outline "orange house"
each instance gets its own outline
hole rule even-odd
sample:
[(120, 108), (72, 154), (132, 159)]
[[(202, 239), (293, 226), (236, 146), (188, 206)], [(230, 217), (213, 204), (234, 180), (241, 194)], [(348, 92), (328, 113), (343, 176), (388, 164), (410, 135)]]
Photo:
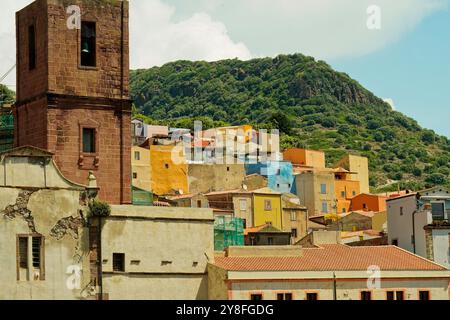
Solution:
[(350, 180), (350, 172), (346, 170), (341, 168), (333, 169), (335, 176), (335, 183), (336, 205), (336, 209), (337, 213), (345, 213), (350, 211), (351, 207), (351, 199), (359, 194), (360, 194), (360, 182), (356, 181)]
[(351, 199), (351, 211), (357, 211), (359, 210), (364, 211), (368, 211), (379, 212), (386, 211), (386, 201), (387, 197), (378, 195), (363, 193)]
[(325, 168), (325, 153), (321, 151), (318, 151), (302, 149), (293, 148), (291, 149), (286, 149), (283, 153), (284, 160), (289, 161), (295, 166), (303, 166), (315, 168)]

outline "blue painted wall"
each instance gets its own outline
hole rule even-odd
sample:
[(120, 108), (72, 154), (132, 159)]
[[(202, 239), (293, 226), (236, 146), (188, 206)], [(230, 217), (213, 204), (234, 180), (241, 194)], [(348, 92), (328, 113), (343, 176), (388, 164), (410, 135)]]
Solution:
[(296, 194), (296, 187), (294, 182), (293, 167), (291, 162), (285, 161), (268, 161), (254, 164), (247, 163), (245, 166), (247, 175), (254, 174), (258, 174), (263, 176), (267, 178), (268, 182), (268, 187), (275, 191), (283, 193), (291, 193)]

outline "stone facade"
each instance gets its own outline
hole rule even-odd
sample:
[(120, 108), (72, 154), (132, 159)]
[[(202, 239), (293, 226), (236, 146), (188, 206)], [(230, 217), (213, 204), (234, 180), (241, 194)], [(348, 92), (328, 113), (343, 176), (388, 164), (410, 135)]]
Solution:
[[(115, 204), (131, 202), (131, 103), (128, 90), (129, 57), (128, 48), (128, 1), (109, 2), (100, 6), (94, 2), (83, 0), (72, 1), (71, 5), (80, 5), (83, 21), (95, 22), (96, 30), (96, 67), (82, 66), (80, 60), (81, 34), (80, 30), (67, 28), (67, 21), (70, 16), (66, 12), (65, 2), (60, 0), (37, 0), (16, 14), (17, 35), (17, 102), (14, 109), (15, 121), (15, 146), (32, 145), (55, 153), (55, 160), (64, 175), (78, 183), (84, 183), (88, 176), (89, 171), (94, 171), (101, 189), (100, 199)], [(95, 151), (87, 153), (83, 152), (83, 141), (82, 136), (84, 127), (95, 131)], [(36, 55), (36, 68), (30, 70), (29, 51), (29, 29), (33, 25), (35, 29)]]

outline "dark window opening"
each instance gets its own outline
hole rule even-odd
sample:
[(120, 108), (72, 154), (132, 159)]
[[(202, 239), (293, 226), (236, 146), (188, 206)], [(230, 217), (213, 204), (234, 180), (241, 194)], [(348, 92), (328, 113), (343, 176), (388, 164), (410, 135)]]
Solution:
[(113, 253), (113, 271), (116, 272), (125, 272), (125, 254), (121, 253)]
[(133, 173), (133, 179), (137, 179), (138, 177), (137, 173)]
[(386, 294), (386, 300), (395, 300), (394, 297), (394, 292), (392, 291), (388, 291)]
[(318, 300), (318, 294), (316, 293), (307, 293), (306, 296), (306, 300), (310, 301), (314, 301)]
[(404, 292), (402, 291), (397, 291), (396, 294), (396, 300), (404, 300)]
[(392, 245), (397, 246), (398, 246), (398, 239), (393, 239), (392, 241)]
[(168, 169), (169, 169), (169, 164), (165, 164), (165, 168)]
[(26, 237), (20, 237), (19, 240), (18, 251), (19, 249), (18, 255), (19, 263), (19, 267), (22, 268), (27, 269), (28, 267), (28, 238)]
[(284, 300), (288, 301), (293, 300), (292, 297), (293, 297), (291, 293), (284, 293), (286, 294), (281, 293), (279, 294), (277, 294), (277, 300), (283, 301)]
[(420, 291), (419, 294), (419, 300), (425, 301), (426, 300), (430, 300), (430, 295), (429, 291)]
[(361, 300), (371, 300), (371, 292), (369, 291), (362, 291), (361, 294)]
[(94, 67), (96, 66), (96, 22), (89, 22), (83, 21), (81, 27), (81, 66)]
[(197, 200), (197, 206), (198, 208), (202, 208), (202, 201), (201, 200)]
[(83, 128), (83, 152), (86, 153), (94, 153), (96, 152), (95, 145), (95, 129), (89, 128)]
[(30, 25), (28, 31), (28, 40), (29, 60), (29, 70), (34, 70), (36, 67), (36, 38), (35, 25)]
[(270, 237), (266, 240), (268, 240), (268, 245), (273, 245), (274, 243), (274, 239), (271, 237)]
[(261, 294), (252, 294), (251, 296), (251, 300), (254, 301), (259, 301), (263, 299), (261, 298), (263, 298)]
[(297, 229), (292, 229), (291, 232), (293, 238), (297, 238), (298, 234)]

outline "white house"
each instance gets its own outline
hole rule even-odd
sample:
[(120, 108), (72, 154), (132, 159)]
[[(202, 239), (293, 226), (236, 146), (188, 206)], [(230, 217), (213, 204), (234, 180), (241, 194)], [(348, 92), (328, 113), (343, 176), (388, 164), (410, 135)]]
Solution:
[(450, 194), (448, 189), (441, 187), (436, 187), (431, 189), (422, 191), (417, 193), (412, 193), (399, 197), (387, 200), (388, 226), (389, 233), (388, 235), (389, 243), (400, 247), (414, 253), (432, 260), (447, 267), (450, 267), (450, 250), (449, 246), (450, 242)]

